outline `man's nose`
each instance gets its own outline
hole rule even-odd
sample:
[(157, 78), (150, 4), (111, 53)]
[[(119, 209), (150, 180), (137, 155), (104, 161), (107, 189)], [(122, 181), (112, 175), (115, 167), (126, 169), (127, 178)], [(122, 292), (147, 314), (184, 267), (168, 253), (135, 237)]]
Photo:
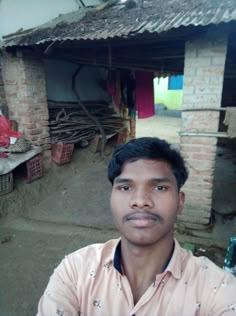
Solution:
[(131, 208), (141, 208), (139, 209), (148, 208), (152, 208), (153, 206), (153, 202), (152, 198), (151, 193), (146, 190), (142, 189), (136, 189), (138, 190), (134, 190), (132, 195), (131, 198), (130, 203)]

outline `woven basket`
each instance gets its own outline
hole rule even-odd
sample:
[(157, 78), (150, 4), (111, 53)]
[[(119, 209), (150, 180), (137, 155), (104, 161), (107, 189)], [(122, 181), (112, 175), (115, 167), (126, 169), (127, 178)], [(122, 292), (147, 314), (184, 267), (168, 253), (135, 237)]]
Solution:
[(2, 151), (12, 153), (22, 153), (26, 152), (30, 149), (31, 145), (30, 141), (27, 140), (23, 138), (20, 138), (16, 140), (15, 144), (11, 144), (8, 148), (3, 148)]

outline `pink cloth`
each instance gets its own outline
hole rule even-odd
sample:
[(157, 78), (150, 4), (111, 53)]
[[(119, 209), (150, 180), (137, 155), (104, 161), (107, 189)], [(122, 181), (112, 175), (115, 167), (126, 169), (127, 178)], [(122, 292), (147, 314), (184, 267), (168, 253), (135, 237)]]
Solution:
[(233, 275), (221, 269), (208, 259), (204, 257), (194, 257), (192, 253), (184, 249), (175, 240), (175, 248), (171, 260), (163, 273), (157, 275), (155, 280), (146, 291), (135, 306), (128, 278), (117, 270), (117, 261), (115, 257), (117, 246), (120, 240), (111, 240), (103, 244), (90, 245), (67, 256), (55, 270), (39, 303), (37, 316), (109, 316), (142, 316), (146, 315), (151, 316), (221, 316), (236, 316), (236, 280)]
[(6, 117), (2, 115), (2, 117), (0, 114), (0, 147), (9, 147), (10, 143), (10, 137), (20, 138), (22, 135), (22, 133), (20, 132), (16, 132), (11, 130), (11, 127), (10, 120)]
[(7, 158), (9, 156), (5, 153), (0, 153), (0, 158)]
[(154, 99), (153, 78), (153, 73), (151, 72), (137, 71), (136, 74), (136, 109), (138, 112), (138, 118), (147, 118), (155, 115), (154, 104)]

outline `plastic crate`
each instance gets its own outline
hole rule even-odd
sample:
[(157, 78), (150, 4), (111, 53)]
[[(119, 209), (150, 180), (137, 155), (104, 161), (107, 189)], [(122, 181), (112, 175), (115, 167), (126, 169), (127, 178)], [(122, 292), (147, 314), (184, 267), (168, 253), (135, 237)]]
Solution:
[(12, 172), (2, 175), (0, 175), (0, 195), (3, 195), (9, 193), (13, 191), (13, 173)]
[(74, 144), (68, 144), (60, 142), (52, 144), (52, 161), (60, 165), (66, 163), (70, 162), (72, 160), (72, 156), (74, 149)]
[(39, 154), (37, 155), (26, 162), (27, 172), (27, 182), (29, 183), (41, 177), (43, 173), (42, 160), (42, 156), (43, 155)]

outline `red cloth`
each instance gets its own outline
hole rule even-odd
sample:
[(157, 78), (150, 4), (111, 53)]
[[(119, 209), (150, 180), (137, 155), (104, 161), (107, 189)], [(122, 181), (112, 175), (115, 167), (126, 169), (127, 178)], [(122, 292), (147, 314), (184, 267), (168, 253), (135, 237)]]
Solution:
[(0, 153), (0, 158), (7, 158), (9, 156), (5, 153)]
[(153, 78), (153, 72), (137, 71), (136, 74), (136, 109), (138, 112), (138, 118), (147, 118), (155, 115), (154, 103), (154, 99)]
[(22, 133), (20, 132), (16, 132), (11, 130), (10, 122), (8, 118), (2, 115), (1, 117), (0, 115), (0, 147), (9, 147), (10, 143), (10, 137), (20, 138), (22, 135)]
[(0, 135), (0, 147), (8, 148), (10, 144), (10, 137), (8, 137), (4, 135)]

